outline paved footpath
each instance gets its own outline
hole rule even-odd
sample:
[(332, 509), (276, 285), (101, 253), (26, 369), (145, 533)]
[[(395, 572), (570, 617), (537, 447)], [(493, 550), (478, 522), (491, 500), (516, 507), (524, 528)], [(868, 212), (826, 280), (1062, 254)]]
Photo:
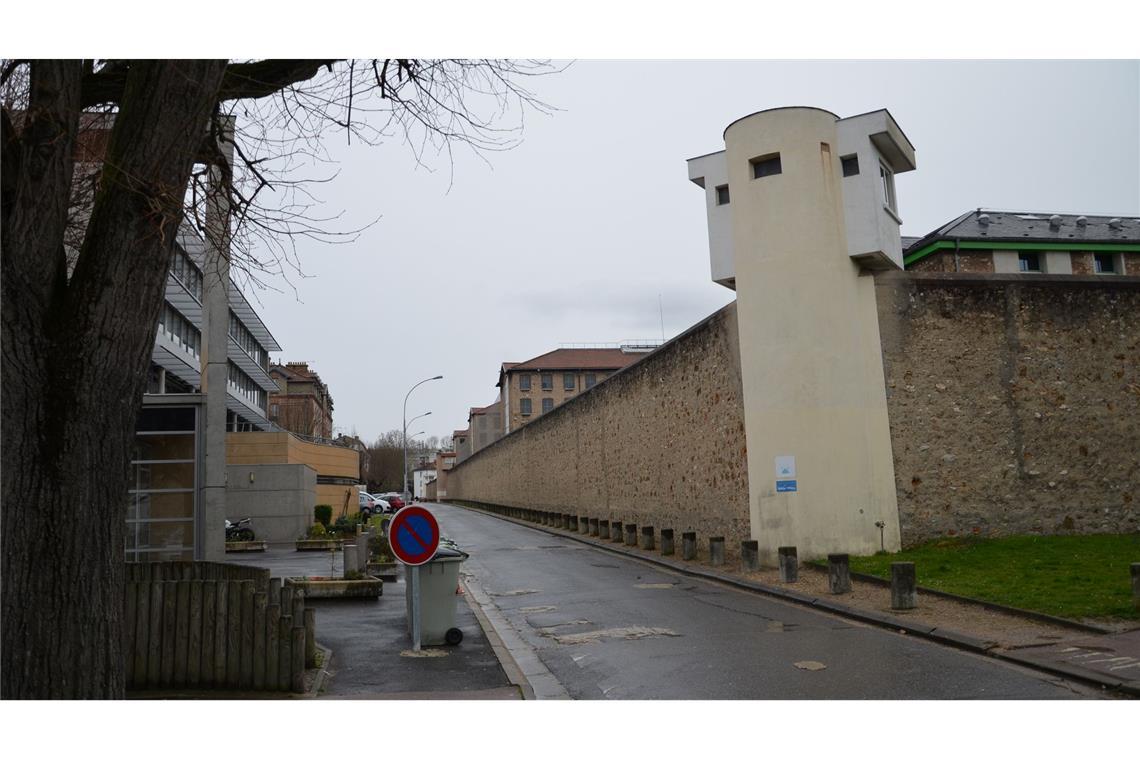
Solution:
[(1111, 685), (1135, 696), (1140, 696), (1140, 629), (1118, 634), (1093, 636), (1060, 644), (1024, 648), (1005, 653), (1007, 658), (1049, 668), (1062, 675), (1087, 676), (1089, 670)]
[[(464, 633), (463, 641), (456, 647), (427, 647), (420, 654), (412, 653), (407, 624), (403, 571), (398, 582), (385, 584), (380, 600), (308, 600), (306, 605), (316, 609), (317, 642), (333, 652), (320, 698), (354, 699), (522, 699), (521, 689), (511, 684), (469, 604), (464, 597), (457, 598), (457, 625)], [(274, 577), (330, 575), (330, 560), (327, 552), (298, 552), (291, 548), (279, 548), (256, 554), (229, 554), (225, 561), (270, 568)], [(336, 574), (343, 570), (339, 553), (333, 566)]]

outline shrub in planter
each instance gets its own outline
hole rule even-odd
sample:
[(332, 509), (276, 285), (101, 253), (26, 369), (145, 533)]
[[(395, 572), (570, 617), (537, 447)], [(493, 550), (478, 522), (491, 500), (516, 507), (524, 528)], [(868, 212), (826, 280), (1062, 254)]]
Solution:
[(315, 522), (309, 529), (305, 537), (311, 539), (319, 539), (324, 538), (329, 534), (325, 527), (321, 522)]
[(315, 521), (327, 528), (331, 522), (333, 509), (331, 505), (325, 504), (319, 504), (315, 506), (314, 511)]

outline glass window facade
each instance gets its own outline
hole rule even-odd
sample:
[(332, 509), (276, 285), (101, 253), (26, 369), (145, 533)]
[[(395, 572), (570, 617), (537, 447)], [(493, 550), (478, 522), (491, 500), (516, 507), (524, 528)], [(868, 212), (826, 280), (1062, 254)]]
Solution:
[(203, 278), (201, 272), (186, 253), (180, 248), (176, 247), (171, 263), (170, 272), (198, 301), (202, 301)]
[(232, 362), (228, 362), (228, 378), (230, 390), (240, 397), (244, 398), (257, 408), (265, 412), (267, 404), (267, 392), (259, 386)]
[(180, 346), (187, 352), (196, 357), (200, 356), (201, 335), (200, 330), (168, 303), (164, 303), (163, 310), (159, 323), (159, 332), (167, 335), (175, 344)]
[(264, 369), (268, 370), (268, 353), (257, 341), (251, 333), (231, 310), (229, 316), (229, 328), (228, 333), (249, 356)]
[(131, 460), (131, 481), (126, 508), (127, 531), (124, 550), (127, 561), (193, 560), (195, 556), (196, 542), (195, 524), (198, 486), (198, 411), (196, 407), (144, 406), (140, 413)]

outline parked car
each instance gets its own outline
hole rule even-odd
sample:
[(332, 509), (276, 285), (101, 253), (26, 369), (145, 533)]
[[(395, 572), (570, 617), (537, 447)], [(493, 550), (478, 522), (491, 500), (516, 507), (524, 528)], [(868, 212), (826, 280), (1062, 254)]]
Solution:
[(389, 492), (380, 495), (380, 497), (387, 501), (391, 505), (392, 511), (396, 511), (407, 505), (400, 494), (396, 492)]
[(359, 511), (366, 519), (374, 514), (380, 514), (387, 513), (392, 511), (390, 504), (385, 500), (362, 491), (359, 494)]

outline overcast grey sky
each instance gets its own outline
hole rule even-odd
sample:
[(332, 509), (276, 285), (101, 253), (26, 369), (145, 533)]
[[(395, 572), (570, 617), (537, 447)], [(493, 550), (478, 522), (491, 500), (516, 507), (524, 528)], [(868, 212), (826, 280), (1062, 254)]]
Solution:
[(383, 216), (351, 246), (299, 245), (305, 279), (292, 278), (297, 289), (254, 294), (266, 324), (284, 348), (276, 361), (307, 360), (328, 384), (335, 400), (334, 425), (370, 441), (383, 431), (400, 428), (403, 396), (417, 380), (441, 373), (446, 379), (420, 386), (409, 401), (408, 416), (433, 411), (409, 431), (443, 436), (466, 426), (467, 408), (492, 403), (500, 363), (522, 361), (570, 342), (614, 342), (629, 338), (661, 337), (658, 296), (663, 304), (665, 337), (674, 336), (731, 300), (732, 292), (710, 282), (703, 194), (687, 180), (685, 158), (723, 149), (722, 131), (734, 118), (782, 104), (818, 106), (846, 116), (887, 107), (916, 148), (918, 169), (896, 179), (904, 235), (921, 235), (973, 207), (1136, 215), (1140, 210), (1140, 69), (1136, 62), (617, 62), (578, 61), (564, 72), (531, 82), (538, 97), (561, 110), (549, 116), (528, 113), (523, 143), (512, 151), (487, 155), (487, 163), (459, 149), (452, 167), (446, 157), (428, 160), (434, 172), (416, 166), (409, 149), (395, 141), (379, 147), (349, 146), (332, 132), (326, 142), (341, 174), (318, 190), (328, 212), (344, 211), (346, 226)]

